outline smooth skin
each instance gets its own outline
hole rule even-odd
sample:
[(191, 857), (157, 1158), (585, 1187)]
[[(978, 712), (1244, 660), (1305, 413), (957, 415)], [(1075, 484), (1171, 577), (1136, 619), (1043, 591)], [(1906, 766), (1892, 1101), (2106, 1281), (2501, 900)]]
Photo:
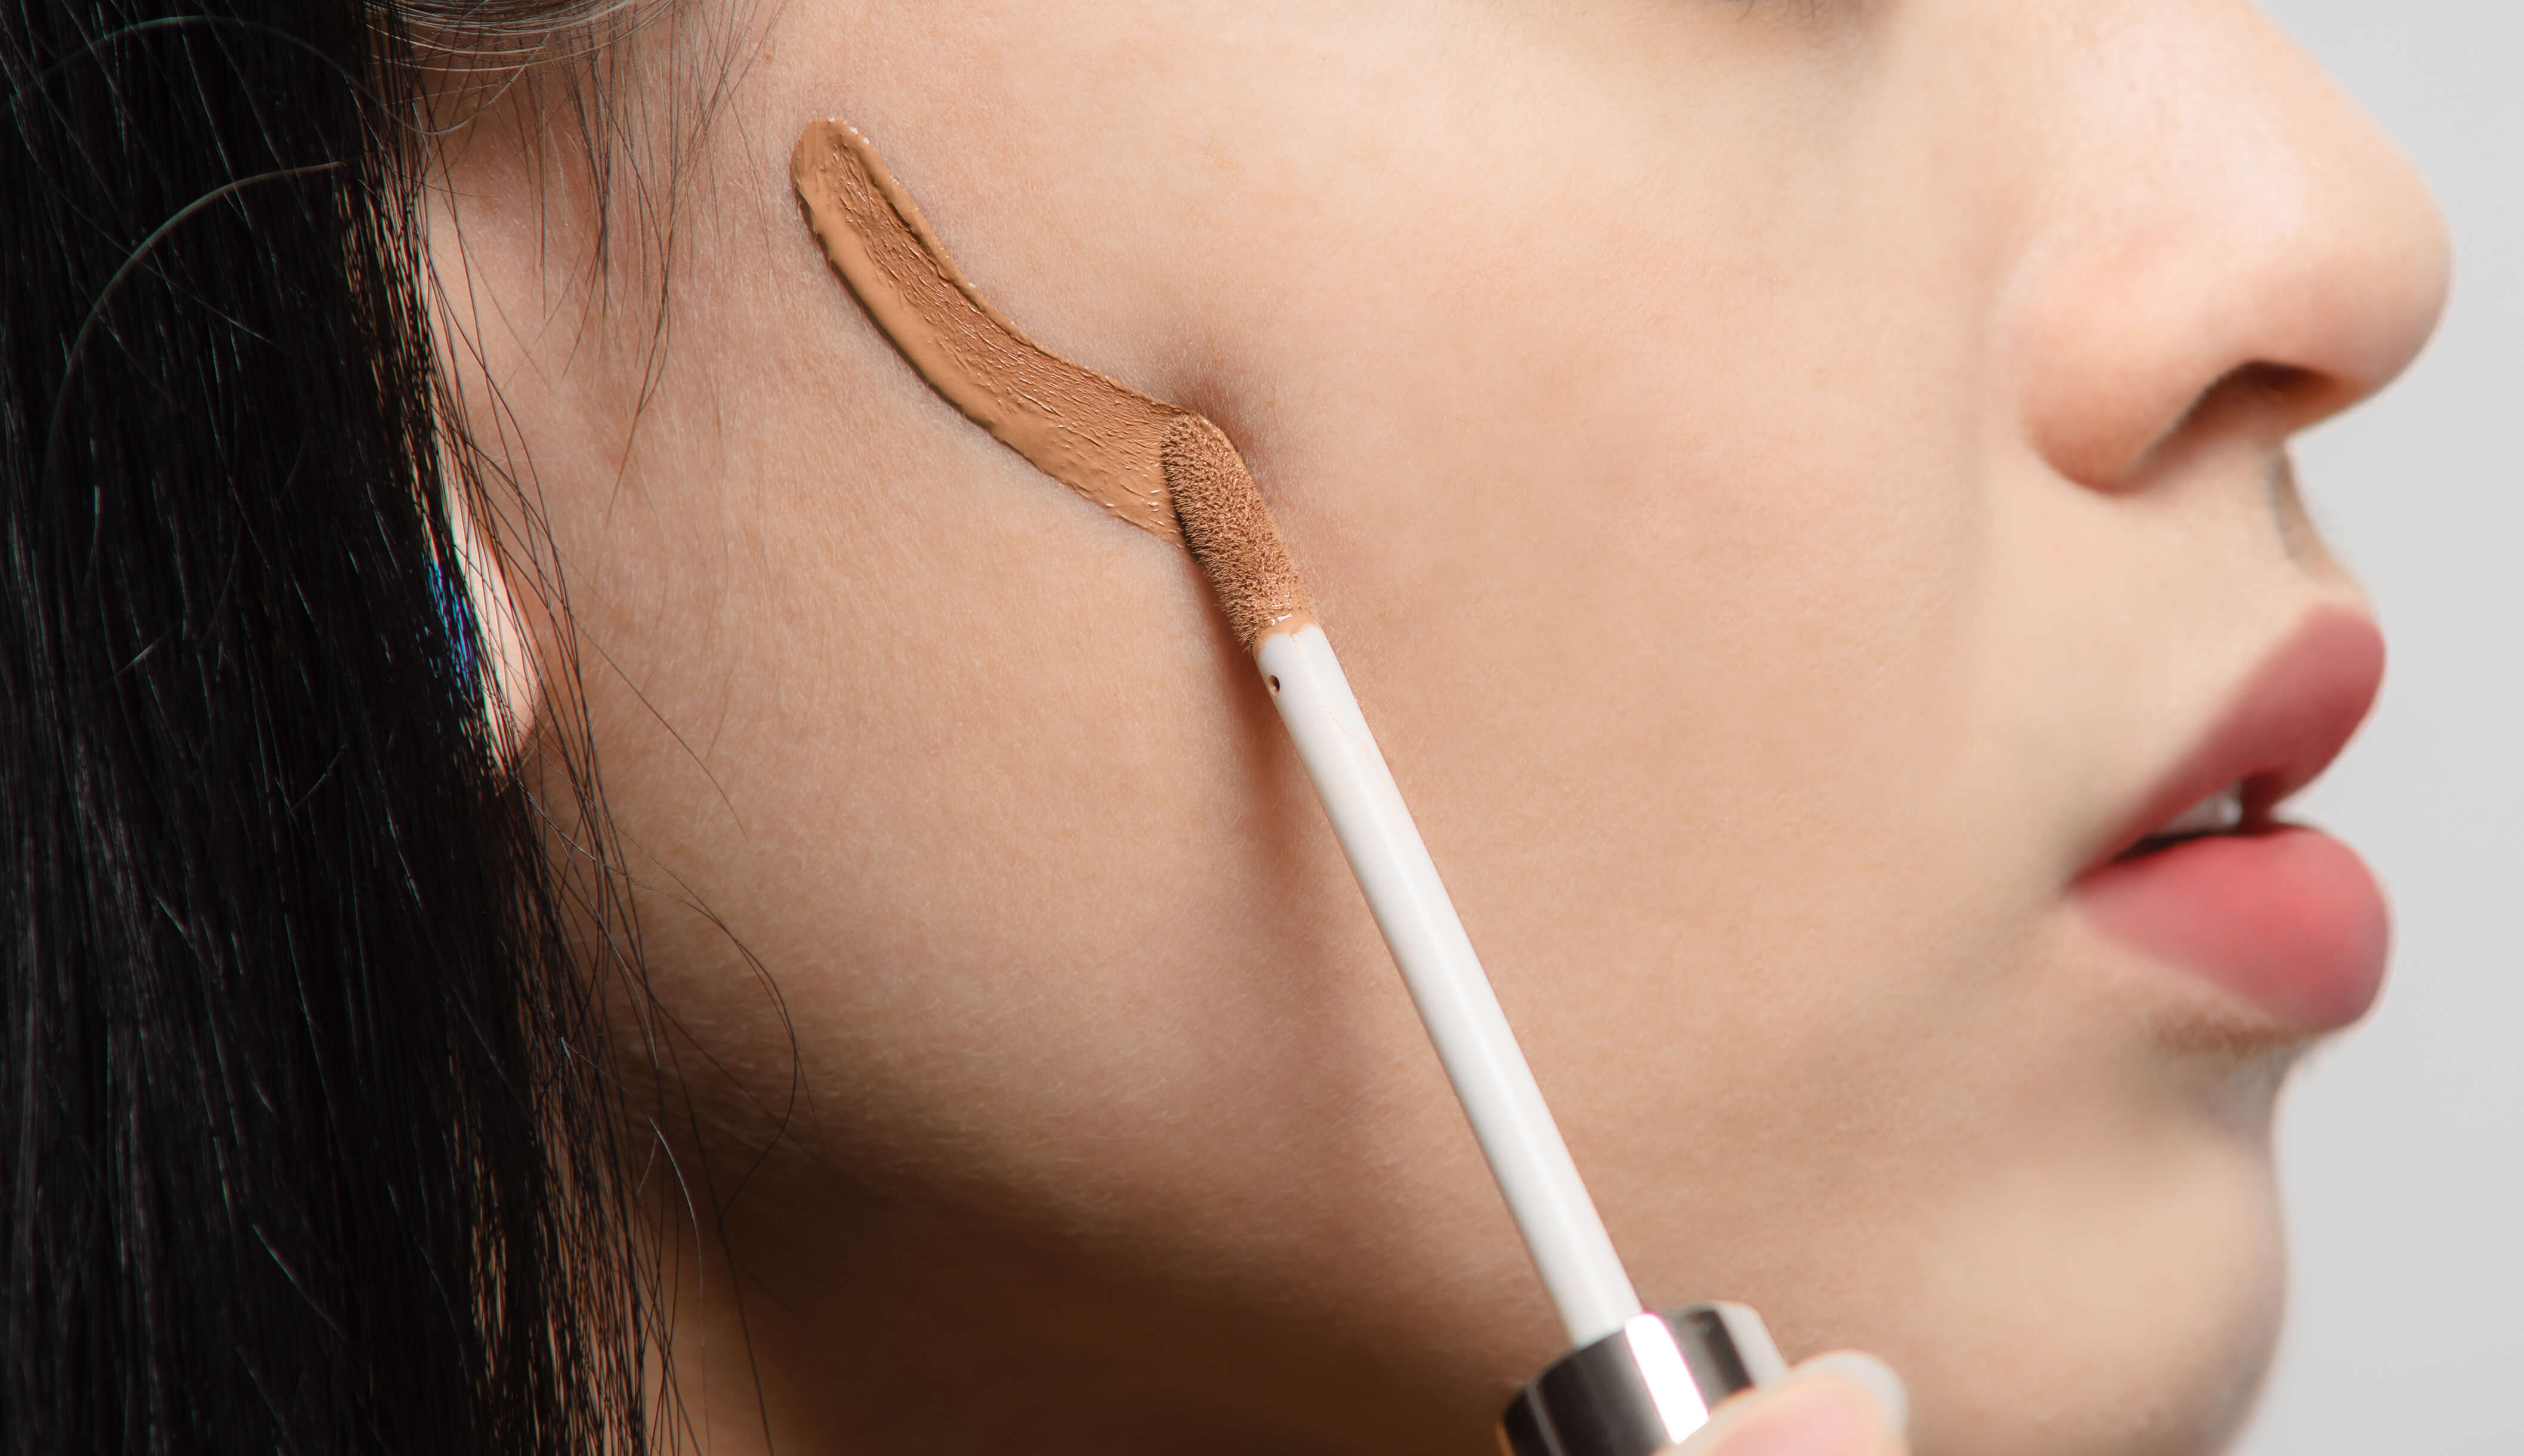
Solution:
[[(1643, 1295), (1754, 1303), (1791, 1354), (1862, 1346), (1908, 1379), (1917, 1450), (1950, 1456), (2168, 1456), (2215, 1449), (2245, 1418), (2277, 1331), (2285, 1280), (2268, 1142), (2272, 1099), (2302, 1039), (2201, 980), (2102, 936), (2067, 887), (2268, 653), (2317, 610), (2365, 608), (2297, 503), (2286, 439), (2391, 380), (2427, 337), (2447, 289), (2447, 237), (2408, 165), (2261, 16), (2235, 0), (1635, 0), (1617, 3), (940, 4), (694, 0), (622, 52), (607, 268), (591, 267), (600, 214), (559, 85), (510, 87), (453, 143), (432, 231), (478, 426), (498, 400), (566, 584), (590, 736), (632, 870), (658, 1017), (625, 1001), (625, 1066), (669, 1063), (677, 1395), (709, 1452), (1483, 1452), (1504, 1394), (1559, 1351), (1559, 1331), (1292, 753), (1188, 558), (1043, 478), (926, 392), (828, 273), (789, 196), (787, 154), (807, 120), (836, 114), (869, 133), (979, 286), (1046, 346), (1219, 421), (1251, 463)], [(1861, 1456), (1893, 1437), (1827, 1419), (1739, 1449)], [(581, 723), (547, 673), (544, 732)]]

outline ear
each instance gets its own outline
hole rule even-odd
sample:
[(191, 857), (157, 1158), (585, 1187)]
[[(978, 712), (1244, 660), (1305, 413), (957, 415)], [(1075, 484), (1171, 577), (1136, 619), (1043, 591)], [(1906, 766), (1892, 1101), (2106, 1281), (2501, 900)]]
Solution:
[(519, 611), (505, 556), (481, 526), (467, 488), (451, 481), (444, 497), (468, 610), (476, 631), (477, 663), (486, 715), (493, 731), (499, 768), (510, 767), (534, 728), (542, 695), (542, 680), (532, 635)]

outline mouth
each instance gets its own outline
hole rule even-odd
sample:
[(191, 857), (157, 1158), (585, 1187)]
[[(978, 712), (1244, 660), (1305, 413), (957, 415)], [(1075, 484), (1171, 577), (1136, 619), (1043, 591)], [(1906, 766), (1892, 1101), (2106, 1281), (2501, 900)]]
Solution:
[(2353, 849), (2325, 833), (2279, 819), (2279, 806), (2334, 759), (2368, 710), (2380, 683), (2384, 651), (2380, 634), (2365, 618), (2335, 609), (2309, 619), (2249, 679), (2218, 725), (2142, 801), (2105, 855), (2076, 880), (2071, 895), (2097, 929), (2153, 959), (2232, 993), (2284, 1031), (2307, 1036), (2349, 1025), (2364, 1013), (2379, 992), (2390, 944), (2390, 911), (2373, 876)]
[(2200, 801), (2114, 857), (2115, 862), (2138, 858), (2192, 840), (2217, 835), (2244, 833), (2248, 823), (2247, 806), (2252, 789), (2240, 779)]

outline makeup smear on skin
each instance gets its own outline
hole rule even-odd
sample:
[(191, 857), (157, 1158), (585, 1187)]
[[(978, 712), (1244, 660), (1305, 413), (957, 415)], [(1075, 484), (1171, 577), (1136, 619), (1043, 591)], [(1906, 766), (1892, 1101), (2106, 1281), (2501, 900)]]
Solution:
[(1213, 422), (1044, 350), (980, 295), (865, 137), (837, 119), (808, 124), (793, 152), (792, 177), (810, 228), (831, 266), (883, 333), (936, 393), (1040, 469), (1131, 524), (1188, 545), (1212, 581), (1229, 622), (1248, 652), (1268, 629), (1293, 631), (1312, 619), (1304, 589), (1239, 456)]
[(878, 326), (935, 392), (1037, 467), (1123, 519), (1169, 540), (1182, 539), (1161, 463), (1165, 440), (1178, 420), (1198, 417), (1042, 349), (983, 298), (952, 261), (917, 208), (865, 138), (838, 119), (810, 122), (793, 151), (792, 181), (826, 259)]
[[(1501, 1424), (1511, 1451), (1634, 1456), (1683, 1440), (1731, 1392), (1786, 1372), (1759, 1317), (1742, 1306), (1700, 1305), (1671, 1316), (1644, 1312), (1492, 991), (1252, 477), (1229, 438), (1210, 421), (1042, 349), (979, 295), (865, 138), (843, 121), (810, 122), (793, 152), (792, 177), (809, 226), (831, 265), (879, 329), (936, 393), (1040, 469), (1130, 523), (1189, 547), (1286, 725), (1575, 1349), (1523, 1390)], [(1578, 1443), (1580, 1432), (1620, 1438)]]

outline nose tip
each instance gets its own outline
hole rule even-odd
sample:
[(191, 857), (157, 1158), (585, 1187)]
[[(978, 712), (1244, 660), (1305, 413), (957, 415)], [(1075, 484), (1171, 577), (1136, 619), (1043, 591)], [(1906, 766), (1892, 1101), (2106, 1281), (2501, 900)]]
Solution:
[[(2247, 5), (2132, 6), (2138, 20), (2086, 34), (2060, 80), (2068, 115), (2054, 193), (2011, 292), (2020, 420), (2035, 449), (2068, 478), (2104, 488), (2125, 483), (2166, 439), (2212, 412), (2223, 429), (2239, 419), (2276, 439), (2374, 393), (2408, 365), (2434, 328), (2449, 287), (2451, 249), (2441, 212), (2409, 163), (2303, 53)], [(2249, 409), (2203, 412), (2201, 406), (2233, 381), (2251, 382)]]

